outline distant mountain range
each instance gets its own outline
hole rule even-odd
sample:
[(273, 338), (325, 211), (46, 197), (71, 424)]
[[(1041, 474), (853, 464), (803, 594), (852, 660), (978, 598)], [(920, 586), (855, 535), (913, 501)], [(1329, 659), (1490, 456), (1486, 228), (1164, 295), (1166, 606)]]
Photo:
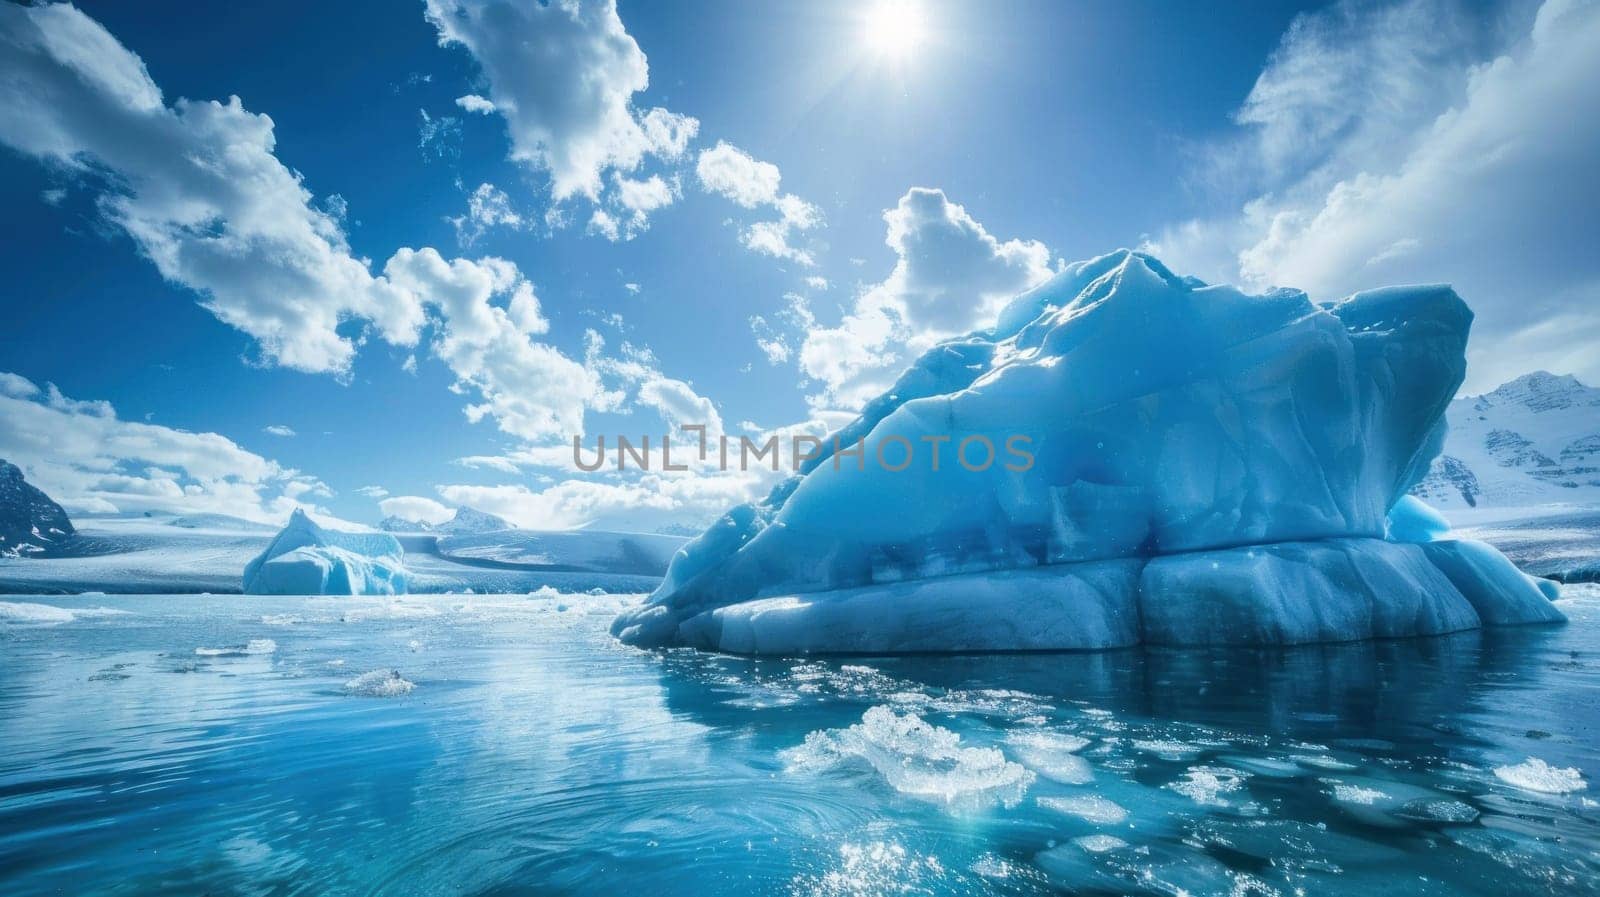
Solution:
[(1518, 507), (1553, 504), (1600, 505), (1600, 389), (1587, 386), (1571, 376), (1559, 376), (1541, 371), (1521, 376), (1484, 395), (1457, 397), (1447, 412), (1450, 430), (1442, 453), (1413, 494), (1442, 509), (1477, 507)]
[(458, 508), (453, 518), (440, 524), (431, 524), (391, 515), (380, 521), (379, 528), (385, 531), (406, 533), (425, 532), (455, 535), (463, 535), (516, 529), (511, 523), (500, 517), (468, 507)]

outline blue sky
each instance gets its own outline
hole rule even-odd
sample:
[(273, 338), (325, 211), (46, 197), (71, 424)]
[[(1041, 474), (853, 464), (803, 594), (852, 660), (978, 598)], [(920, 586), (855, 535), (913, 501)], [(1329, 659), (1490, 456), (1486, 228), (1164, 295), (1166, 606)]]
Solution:
[(102, 3), (29, 9), (0, 5), (0, 196), (8, 215), (0, 378), (0, 452), (75, 511), (213, 511), (274, 520), (298, 502), (367, 523), (387, 512), (436, 517), (467, 503), (535, 527), (694, 525), (767, 485), (756, 476), (577, 477), (559, 446), (574, 434), (657, 433), (673, 422), (712, 422), (732, 433), (835, 425), (932, 340), (983, 324), (996, 303), (1070, 260), (1142, 244), (1176, 269), (1210, 279), (1304, 287), (1321, 299), (1392, 282), (1451, 281), (1479, 313), (1468, 388), (1480, 390), (1533, 368), (1600, 376), (1600, 265), (1594, 260), (1600, 123), (1600, 13), (1594, 2), (1283, 4), (1012, 3), (600, 3), (509, 6), (480, 0), (336, 4), (253, 9)]

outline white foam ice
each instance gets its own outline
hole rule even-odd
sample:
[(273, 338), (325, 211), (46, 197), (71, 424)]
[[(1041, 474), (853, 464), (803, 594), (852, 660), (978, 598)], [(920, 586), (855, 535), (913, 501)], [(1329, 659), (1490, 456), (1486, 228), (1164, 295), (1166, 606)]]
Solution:
[(1495, 776), (1506, 783), (1527, 791), (1546, 794), (1563, 794), (1585, 790), (1588, 786), (1578, 768), (1560, 768), (1552, 766), (1540, 759), (1530, 757), (1523, 763), (1498, 767), (1494, 769)]
[(1126, 842), (1114, 836), (1102, 834), (1094, 834), (1073, 839), (1073, 843), (1089, 853), (1098, 854), (1120, 849), (1128, 846)]
[(1230, 805), (1222, 796), (1242, 789), (1247, 774), (1230, 768), (1210, 766), (1196, 766), (1188, 769), (1182, 779), (1169, 783), (1166, 787), (1189, 798), (1199, 805), (1223, 807)]
[(193, 651), (197, 656), (212, 657), (231, 657), (273, 654), (277, 649), (277, 643), (271, 639), (253, 639), (242, 645), (218, 647), (198, 647)]
[(403, 678), (397, 669), (376, 669), (344, 682), (344, 689), (351, 694), (367, 697), (392, 697), (401, 696), (411, 693), (415, 687), (414, 683)]
[(883, 705), (867, 709), (860, 723), (841, 729), (811, 732), (802, 744), (781, 754), (789, 769), (819, 771), (864, 763), (899, 793), (957, 808), (976, 808), (997, 804), (1015, 807), (1034, 780), (1034, 773), (1010, 760), (997, 748), (963, 746), (959, 734), (928, 723), (914, 713), (898, 714)]

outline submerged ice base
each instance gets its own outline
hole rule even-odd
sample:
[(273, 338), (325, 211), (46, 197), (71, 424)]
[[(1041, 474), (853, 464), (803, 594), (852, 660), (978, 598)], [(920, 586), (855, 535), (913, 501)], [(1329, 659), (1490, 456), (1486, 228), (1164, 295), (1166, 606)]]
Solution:
[[(1559, 621), (1546, 592), (1487, 545), (1448, 541), (1448, 523), (1406, 492), (1424, 475), (1443, 440), (1443, 412), (1463, 378), (1471, 312), (1447, 286), (1388, 288), (1321, 305), (1292, 289), (1253, 295), (1176, 276), (1149, 256), (1123, 251), (1075, 265), (1002, 310), (996, 327), (934, 346), (796, 475), (758, 504), (737, 507), (679, 553), (648, 604), (620, 615), (612, 632), (636, 645), (690, 645), (744, 653), (1094, 649), (1136, 644), (1287, 644), (1443, 633), (1485, 625)], [(1031, 465), (913, 464), (897, 469), (842, 458), (860, 439), (864, 457), (903, 456), (903, 446), (981, 437), (996, 446), (1025, 436)]]

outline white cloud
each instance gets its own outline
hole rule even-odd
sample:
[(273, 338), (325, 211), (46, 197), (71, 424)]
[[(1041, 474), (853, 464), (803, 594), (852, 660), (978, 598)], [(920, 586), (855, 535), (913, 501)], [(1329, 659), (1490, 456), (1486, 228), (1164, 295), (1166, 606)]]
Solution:
[(246, 450), (217, 433), (197, 433), (120, 419), (109, 402), (68, 399), (52, 383), (41, 389), (15, 374), (0, 374), (0, 456), (22, 467), (30, 481), (73, 512), (102, 513), (156, 511), (178, 513), (221, 513), (264, 522), (281, 522), (295, 506), (331, 494), (321, 481)]
[(225, 103), (177, 100), (168, 106), (140, 60), (98, 24), (70, 5), (20, 6), (0, 5), (0, 141), (23, 153), (44, 160), (98, 186), (101, 214), (130, 236), (166, 279), (199, 292), (202, 303), (218, 318), (255, 338), (267, 360), (310, 372), (346, 372), (356, 351), (353, 341), (337, 331), (346, 319), (369, 320), (390, 343), (413, 344), (423, 319), (416, 298), (371, 275), (365, 262), (352, 256), (338, 219), (314, 206), (298, 175), (275, 158), (272, 120), (246, 111), (236, 96)]
[(455, 102), (457, 106), (468, 112), (482, 114), (489, 114), (495, 112), (497, 108), (493, 102), (479, 95), (469, 94), (457, 98)]
[(751, 223), (741, 234), (741, 242), (753, 251), (810, 266), (815, 260), (809, 251), (790, 245), (793, 234), (816, 228), (823, 220), (819, 209), (797, 196), (780, 192), (781, 176), (777, 166), (757, 159), (725, 141), (719, 141), (715, 146), (700, 153), (696, 166), (696, 177), (704, 190), (724, 197), (745, 209), (766, 209), (777, 212), (778, 218)]
[(513, 3), (502, 0), (427, 0), (426, 16), (438, 31), (440, 45), (461, 45), (474, 56), (488, 84), (488, 100), (507, 123), (512, 159), (550, 173), (553, 196), (558, 202), (579, 195), (598, 202), (608, 171), (632, 172), (649, 156), (671, 161), (681, 156), (698, 129), (698, 120), (661, 109), (635, 110), (632, 97), (649, 86), (647, 58), (618, 18), (614, 0)]
[[(1592, 328), (1564, 326), (1576, 312), (1600, 306), (1600, 288), (1593, 259), (1594, 160), (1600, 157), (1600, 117), (1576, 112), (1600, 107), (1600, 5), (1586, 0), (1549, 0), (1487, 59), (1472, 50), (1483, 41), (1468, 14), (1452, 6), (1419, 0), (1375, 11), (1349, 6), (1297, 21), (1262, 75), (1239, 117), (1264, 149), (1242, 159), (1240, 180), (1281, 181), (1249, 201), (1238, 214), (1174, 225), (1152, 244), (1170, 265), (1215, 279), (1299, 286), (1324, 299), (1391, 282), (1451, 282), (1477, 313), (1466, 388), (1477, 392), (1533, 368), (1557, 368), (1592, 379), (1600, 378), (1600, 356), (1592, 351)], [(1296, 146), (1319, 146), (1306, 136), (1323, 135), (1321, 154), (1306, 160)], [(1339, 89), (1317, 90), (1310, 72)]]
[(454, 515), (454, 510), (430, 498), (419, 496), (395, 496), (382, 499), (379, 504), (383, 516), (394, 516), (408, 521), (438, 524), (450, 520)]
[(375, 500), (387, 497), (389, 494), (387, 489), (381, 486), (373, 485), (368, 485), (354, 490), (359, 494)]
[(701, 151), (697, 161), (696, 174), (704, 190), (723, 196), (748, 210), (775, 203), (779, 195), (781, 175), (777, 165), (758, 160), (725, 141), (719, 141), (715, 147)]
[(631, 239), (647, 229), (649, 214), (674, 203), (680, 194), (676, 179), (668, 180), (656, 175), (641, 179), (630, 178), (616, 173), (612, 179), (613, 189), (608, 192), (607, 208), (597, 208), (592, 212), (588, 227), (589, 231), (603, 236), (612, 241)]
[(270, 425), (263, 428), (263, 432), (270, 435), (287, 438), (297, 435), (293, 429), (284, 425)]
[(896, 264), (887, 279), (863, 291), (837, 328), (809, 328), (799, 352), (801, 371), (823, 384), (824, 392), (811, 398), (814, 406), (853, 409), (887, 388), (910, 361), (941, 339), (989, 326), (1006, 300), (1050, 277), (1050, 250), (1039, 241), (997, 240), (960, 205), (949, 201), (941, 189), (912, 188), (883, 216), (887, 226), (886, 242), (897, 254)]
[(526, 220), (513, 206), (508, 195), (491, 183), (480, 184), (468, 197), (468, 211), (466, 215), (448, 219), (456, 230), (458, 242), (464, 247), (469, 247), (490, 228), (501, 227), (516, 230), (526, 227)]
[(549, 330), (533, 288), (512, 263), (497, 258), (446, 260), (431, 248), (399, 250), (383, 269), (390, 280), (420, 296), (440, 310), (439, 333), (432, 350), (455, 373), (457, 390), (476, 395), (479, 401), (465, 409), (470, 420), (492, 417), (502, 431), (529, 440), (582, 432), (586, 408), (614, 408), (621, 397), (605, 390), (597, 372), (532, 337)]

